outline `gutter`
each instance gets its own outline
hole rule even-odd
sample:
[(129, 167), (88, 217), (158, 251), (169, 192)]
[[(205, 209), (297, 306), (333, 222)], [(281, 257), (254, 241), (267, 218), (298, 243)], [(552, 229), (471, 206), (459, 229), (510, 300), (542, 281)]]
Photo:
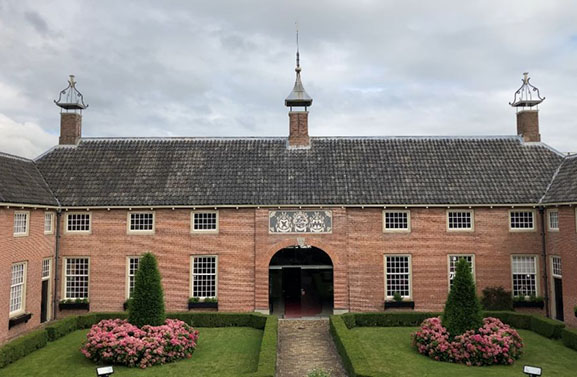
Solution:
[(55, 245), (54, 272), (54, 279), (53, 302), (53, 319), (57, 319), (58, 313), (58, 295), (60, 283), (60, 279), (59, 272), (60, 272), (59, 263), (60, 245), (61, 231), (60, 227), (62, 210), (58, 210), (56, 214), (56, 222)]
[(544, 288), (544, 301), (546, 312), (546, 317), (550, 318), (550, 310), (549, 303), (550, 299), (548, 283), (549, 283), (548, 276), (547, 253), (546, 241), (545, 218), (545, 207), (539, 207), (539, 211), (541, 219), (541, 227), (542, 249), (543, 270)]

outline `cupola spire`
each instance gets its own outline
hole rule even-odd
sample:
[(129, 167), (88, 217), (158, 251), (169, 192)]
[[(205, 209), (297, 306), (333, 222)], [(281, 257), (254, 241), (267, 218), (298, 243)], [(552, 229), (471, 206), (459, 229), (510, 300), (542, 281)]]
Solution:
[(525, 142), (539, 142), (541, 138), (539, 131), (538, 105), (544, 101), (546, 97), (541, 97), (539, 89), (531, 84), (529, 74), (528, 72), (524, 72), (521, 86), (515, 93), (513, 101), (508, 104), (516, 108), (517, 116), (517, 134), (522, 137)]
[(79, 141), (81, 137), (82, 121), (82, 111), (88, 107), (84, 102), (83, 96), (76, 87), (75, 75), (70, 75), (68, 81), (68, 86), (64, 89), (60, 91), (58, 99), (53, 101), (57, 106), (61, 108), (61, 123), (59, 144), (64, 145), (76, 145)]
[(292, 107), (304, 107), (306, 112), (308, 106), (312, 106), (312, 99), (306, 92), (303, 86), (301, 79), (300, 55), (299, 48), (298, 31), (297, 27), (296, 34), (297, 49), (296, 54), (296, 66), (295, 70), (296, 74), (296, 78), (295, 83), (293, 89), (289, 95), (285, 100), (285, 106), (289, 107), (292, 112)]

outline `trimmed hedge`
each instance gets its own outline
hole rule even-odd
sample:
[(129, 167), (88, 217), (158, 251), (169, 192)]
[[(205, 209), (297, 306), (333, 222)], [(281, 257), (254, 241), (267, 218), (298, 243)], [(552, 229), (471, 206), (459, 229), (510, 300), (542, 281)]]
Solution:
[(329, 322), (330, 328), (330, 332), (334, 341), (337, 350), (341, 358), (344, 367), (350, 377), (372, 377), (372, 375), (369, 371), (364, 369), (369, 365), (366, 361), (363, 353), (359, 346), (359, 345), (349, 327), (345, 322), (344, 318), (349, 317), (348, 322), (352, 317), (354, 321), (355, 314), (349, 313), (351, 314), (337, 315), (332, 315)]
[(571, 348), (577, 351), (577, 330), (565, 328), (561, 330), (562, 337), (562, 341), (565, 346), (569, 348)]
[(48, 336), (46, 330), (40, 329), (42, 330), (37, 330), (23, 336), (7, 344), (0, 348), (0, 368), (16, 361), (21, 358), (26, 356), (36, 350), (44, 347), (48, 341)]
[(278, 335), (278, 320), (277, 316), (269, 316), (266, 320), (261, 345), (257, 370), (253, 375), (255, 377), (274, 377), (276, 370), (277, 349)]
[(178, 312), (174, 313), (167, 313), (167, 318), (171, 318), (178, 319), (194, 327), (251, 327), (257, 329), (264, 329), (267, 322), (267, 316), (257, 313), (233, 313), (189, 312)]
[(78, 316), (70, 316), (63, 319), (54, 322), (47, 326), (45, 329), (47, 333), (49, 341), (53, 341), (66, 335), (78, 329), (77, 324)]
[(533, 315), (531, 318), (531, 330), (539, 334), (548, 338), (557, 339), (562, 338), (562, 331), (566, 326), (561, 322), (541, 316)]
[(110, 312), (106, 313), (94, 313), (83, 315), (77, 317), (77, 329), (87, 329), (98, 323), (102, 320), (109, 319), (127, 319), (128, 316), (126, 312)]
[(503, 322), (517, 329), (524, 329), (531, 330), (531, 318), (534, 317), (530, 314), (505, 311), (485, 311), (484, 314), (485, 317), (494, 317), (499, 319)]
[(425, 312), (414, 312), (377, 313), (350, 313), (342, 315), (344, 316), (354, 317), (345, 319), (346, 328), (359, 327), (400, 327), (404, 326), (408, 327), (413, 326), (418, 326), (427, 318), (439, 316), (441, 313)]

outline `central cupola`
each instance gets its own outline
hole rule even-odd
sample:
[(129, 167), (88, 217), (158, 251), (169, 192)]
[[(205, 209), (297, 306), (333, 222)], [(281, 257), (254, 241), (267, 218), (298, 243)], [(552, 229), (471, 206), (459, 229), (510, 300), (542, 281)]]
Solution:
[(296, 80), (292, 91), (285, 100), (285, 106), (289, 107), (289, 133), (288, 146), (291, 148), (306, 148), (310, 147), (310, 138), (308, 132), (308, 107), (312, 106), (313, 99), (306, 93), (301, 80), (301, 75), (300, 58), (298, 42), (298, 30), (297, 32), (297, 41), (296, 64), (295, 73), (296, 71)]

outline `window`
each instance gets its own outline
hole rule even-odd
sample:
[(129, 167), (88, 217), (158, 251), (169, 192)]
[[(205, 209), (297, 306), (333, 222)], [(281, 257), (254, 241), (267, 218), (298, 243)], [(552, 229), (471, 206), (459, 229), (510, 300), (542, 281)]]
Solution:
[(473, 277), (473, 279), (475, 275), (474, 260), (474, 255), (449, 255), (449, 288), (451, 288), (453, 284), (453, 280), (455, 276), (457, 263), (460, 259), (464, 259), (469, 263)]
[(10, 300), (10, 306), (9, 315), (12, 316), (17, 315), (24, 312), (25, 298), (26, 272), (26, 262), (12, 264), (11, 275)]
[(472, 210), (447, 210), (447, 229), (451, 231), (472, 231), (474, 226), (474, 218)]
[(397, 291), (403, 298), (411, 298), (411, 259), (410, 255), (385, 255), (385, 283), (386, 299), (392, 298)]
[(51, 274), (51, 259), (49, 258), (47, 259), (43, 259), (42, 264), (42, 280), (45, 280), (50, 278)]
[(512, 261), (513, 295), (514, 296), (537, 296), (537, 288), (536, 273), (537, 269), (535, 256), (513, 256)]
[(514, 231), (525, 230), (534, 230), (534, 211), (528, 211), (510, 210), (510, 230)]
[(218, 211), (204, 211), (200, 212), (192, 212), (192, 232), (218, 232)]
[(128, 257), (127, 260), (127, 274), (128, 278), (127, 283), (127, 298), (133, 297), (132, 296), (132, 294), (134, 290), (135, 280), (136, 273), (139, 265), (140, 257)]
[(555, 277), (562, 278), (562, 274), (561, 257), (556, 256), (552, 256), (552, 275)]
[(27, 236), (29, 229), (29, 211), (14, 211), (14, 236)]
[(52, 212), (45, 212), (44, 221), (44, 234), (53, 234), (54, 220), (54, 213)]
[(88, 299), (89, 277), (89, 258), (81, 257), (79, 258), (66, 258), (64, 266), (65, 270), (65, 277), (64, 282), (65, 286), (64, 299)]
[(404, 210), (392, 211), (385, 210), (387, 211), (383, 211), (384, 218), (383, 223), (383, 232), (410, 232), (410, 210)]
[(147, 233), (149, 234), (154, 233), (155, 227), (155, 219), (154, 212), (128, 212), (128, 233)]
[(68, 213), (67, 216), (67, 232), (88, 233), (91, 231), (91, 213)]
[(217, 297), (217, 256), (193, 256), (191, 262), (191, 274), (192, 272), (191, 281), (191, 297), (206, 298), (212, 298)]
[(551, 231), (558, 231), (559, 229), (559, 216), (558, 210), (554, 209), (552, 209), (548, 211), (548, 230)]

